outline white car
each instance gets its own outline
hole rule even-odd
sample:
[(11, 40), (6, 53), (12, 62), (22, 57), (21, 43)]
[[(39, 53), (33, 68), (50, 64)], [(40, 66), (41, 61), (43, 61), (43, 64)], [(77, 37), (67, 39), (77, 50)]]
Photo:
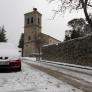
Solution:
[(21, 70), (21, 55), (19, 51), (18, 47), (17, 47), (12, 44), (4, 42), (1, 42), (0, 45), (0, 70), (5, 69), (9, 69), (14, 70), (12, 69)]

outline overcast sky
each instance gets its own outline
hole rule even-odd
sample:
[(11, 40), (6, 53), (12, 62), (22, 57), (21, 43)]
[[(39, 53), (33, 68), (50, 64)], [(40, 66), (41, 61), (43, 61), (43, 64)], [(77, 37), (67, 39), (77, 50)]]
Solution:
[(64, 40), (65, 30), (68, 29), (67, 24), (68, 21), (74, 18), (84, 17), (84, 14), (81, 12), (74, 12), (71, 14), (67, 13), (64, 15), (60, 15), (60, 14), (56, 16), (54, 20), (49, 20), (52, 18), (53, 14), (52, 10), (57, 8), (55, 7), (57, 7), (55, 3), (50, 4), (45, 0), (0, 0), (0, 26), (4, 25), (7, 32), (6, 31), (8, 41), (17, 45), (20, 37), (20, 35), (23, 31), (24, 33), (24, 14), (28, 12), (31, 12), (35, 6), (41, 14), (42, 12), (42, 32), (52, 36), (62, 41)]

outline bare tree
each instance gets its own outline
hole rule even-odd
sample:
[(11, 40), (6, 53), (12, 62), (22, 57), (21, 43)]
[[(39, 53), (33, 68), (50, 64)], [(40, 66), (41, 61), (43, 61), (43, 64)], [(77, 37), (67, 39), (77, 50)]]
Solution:
[(55, 10), (55, 14), (59, 13), (59, 12), (63, 13), (68, 9), (70, 11), (74, 10), (78, 10), (83, 9), (85, 16), (86, 20), (90, 25), (92, 29), (92, 20), (90, 16), (91, 14), (92, 13), (87, 11), (90, 10), (91, 12), (92, 8), (91, 10), (92, 6), (92, 0), (47, 0), (51, 3), (52, 2), (58, 1), (56, 2), (60, 2), (58, 4), (58, 10)]
[(41, 38), (41, 33), (36, 34), (38, 33), (36, 31), (35, 34), (35, 42), (38, 54), (37, 56), (36, 54), (36, 58), (40, 61), (41, 55), (41, 50), (43, 42)]

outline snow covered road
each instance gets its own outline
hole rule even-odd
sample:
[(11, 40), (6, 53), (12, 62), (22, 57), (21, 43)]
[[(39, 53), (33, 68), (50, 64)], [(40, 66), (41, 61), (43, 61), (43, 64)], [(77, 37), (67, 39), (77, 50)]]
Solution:
[(67, 84), (67, 83), (60, 81), (55, 78), (50, 76), (45, 73), (40, 71), (40, 70), (35, 69), (32, 67), (24, 63), (22, 63), (22, 71), (18, 72), (2, 73), (0, 73), (0, 92), (83, 92), (83, 91), (72, 86)]
[[(28, 63), (28, 65), (30, 65), (44, 72), (45, 72), (50, 75), (62, 81), (67, 82), (67, 83), (76, 87), (83, 90), (85, 92), (92, 92), (92, 71), (90, 70), (83, 69), (77, 68), (77, 70), (73, 67), (70, 68), (72, 69), (67, 69), (69, 68), (65, 66), (64, 69), (62, 65), (60, 66), (54, 65), (50, 63), (50, 64), (45, 62), (41, 62), (33, 60), (30, 58), (24, 58), (24, 62)], [(89, 66), (88, 68), (90, 68)]]

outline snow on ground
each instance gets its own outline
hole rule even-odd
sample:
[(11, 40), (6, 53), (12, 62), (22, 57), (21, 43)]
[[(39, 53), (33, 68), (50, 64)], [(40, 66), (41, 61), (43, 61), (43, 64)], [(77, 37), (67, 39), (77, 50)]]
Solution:
[(84, 92), (71, 86), (63, 82), (58, 80), (53, 77), (50, 76), (45, 73), (40, 71), (41, 70), (34, 69), (34, 68), (29, 66), (24, 63), (22, 65), (22, 71), (18, 72), (2, 73), (0, 73), (0, 92)]
[[(60, 65), (56, 67), (57, 66), (50, 63), (50, 64), (43, 62), (45, 63), (37, 61), (33, 62), (32, 61), (36, 59), (32, 59), (31, 61), (31, 58), (27, 58), (29, 57), (23, 59), (28, 59), (24, 61), (26, 61), (26, 62), (35, 64), (39, 65), (50, 68), (50, 69), (59, 71), (60, 72), (67, 74), (71, 76), (76, 77), (78, 78), (86, 81), (92, 83), (92, 75), (91, 77), (92, 73), (92, 70), (81, 69), (79, 68), (80, 69), (77, 68), (64, 66)], [(76, 70), (81, 72), (79, 72), (71, 71), (72, 70)], [(90, 69), (92, 68), (90, 67), (86, 67)], [(89, 74), (90, 75), (87, 74), (88, 72)], [(85, 67), (87, 66), (82, 66)], [(84, 72), (85, 70), (85, 74)], [(77, 64), (77, 66), (78, 66), (78, 65)], [(83, 73), (82, 74), (82, 72), (83, 72)]]

